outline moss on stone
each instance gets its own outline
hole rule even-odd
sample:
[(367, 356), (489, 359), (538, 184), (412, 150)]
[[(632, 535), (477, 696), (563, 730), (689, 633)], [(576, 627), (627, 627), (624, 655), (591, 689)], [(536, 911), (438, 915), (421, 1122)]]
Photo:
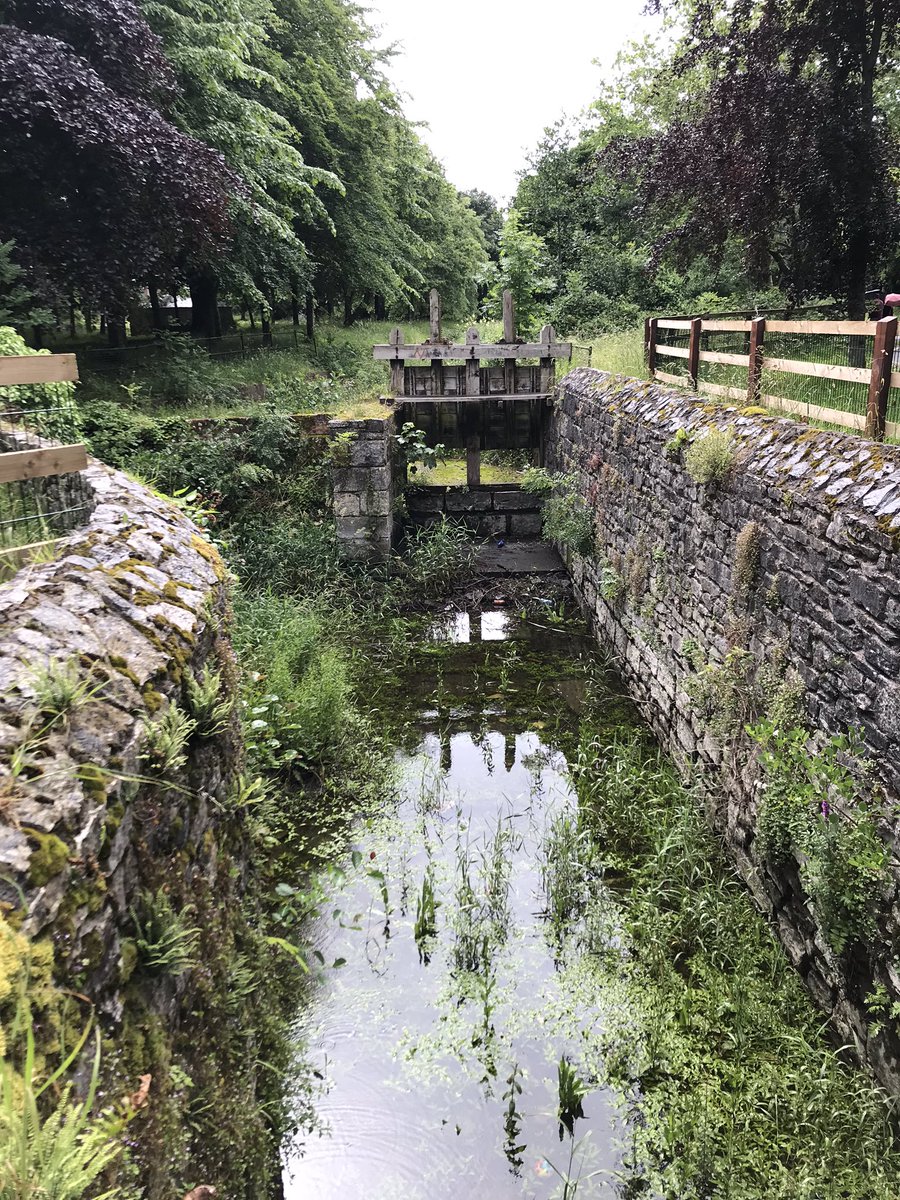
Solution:
[(146, 684), (142, 690), (142, 696), (145, 705), (150, 713), (155, 713), (160, 710), (165, 703), (165, 697), (158, 691), (153, 688), (150, 684)]
[(69, 855), (69, 848), (63, 840), (51, 833), (45, 833), (32, 829), (24, 830), (30, 839), (36, 844), (36, 849), (32, 851), (29, 862), (28, 876), (31, 884), (36, 887), (42, 887), (64, 870), (68, 863)]

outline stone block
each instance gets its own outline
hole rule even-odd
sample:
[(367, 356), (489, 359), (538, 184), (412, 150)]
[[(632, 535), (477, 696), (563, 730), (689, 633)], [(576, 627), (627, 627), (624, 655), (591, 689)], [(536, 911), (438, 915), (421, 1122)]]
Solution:
[(362, 437), (352, 442), (349, 447), (349, 467), (384, 467), (388, 461), (388, 446), (383, 438)]
[(537, 496), (519, 489), (502, 490), (493, 492), (493, 506), (496, 511), (514, 511), (533, 510), (540, 507), (540, 501)]
[(449, 513), (489, 512), (492, 507), (492, 497), (490, 492), (478, 490), (468, 490), (449, 488), (446, 494), (445, 509)]
[(517, 538), (525, 538), (540, 537), (542, 530), (542, 519), (540, 513), (521, 513), (513, 512), (510, 516), (510, 535)]
[(333, 504), (334, 514), (337, 519), (359, 516), (361, 511), (360, 502), (361, 498), (357, 493), (349, 492), (336, 492), (334, 496), (334, 500)]
[(417, 516), (421, 514), (432, 514), (444, 512), (445, 504), (445, 492), (443, 488), (437, 489), (423, 489), (411, 488), (405, 492), (407, 509), (412, 516)]

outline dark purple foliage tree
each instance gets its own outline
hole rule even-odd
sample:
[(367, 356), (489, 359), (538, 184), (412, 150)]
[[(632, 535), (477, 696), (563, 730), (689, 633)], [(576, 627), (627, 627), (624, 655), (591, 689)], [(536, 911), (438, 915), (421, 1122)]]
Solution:
[[(674, 58), (673, 71), (690, 81), (682, 114), (660, 133), (615, 145), (609, 153), (621, 172), (636, 181), (640, 207), (651, 223), (665, 222), (668, 248), (686, 255), (723, 249), (729, 239), (738, 239), (753, 279), (763, 284), (772, 278), (795, 297), (828, 292), (845, 299), (850, 315), (858, 319), (865, 314), (865, 290), (891, 253), (898, 226), (898, 198), (890, 173), (899, 152), (894, 134), (877, 101), (879, 78), (895, 70), (900, 0), (736, 0), (727, 6), (716, 0), (684, 0), (678, 6), (687, 13), (687, 29)], [(651, 10), (671, 7), (666, 0), (651, 0)]]
[(131, 0), (20, 0), (0, 5), (6, 24), (0, 26), (0, 240), (14, 238), (18, 257), (42, 294), (49, 300), (73, 293), (114, 314), (122, 314), (136, 283), (156, 277), (171, 279), (193, 261), (220, 254), (229, 237), (227, 198), (241, 185), (216, 152), (176, 130), (156, 108), (174, 93), (174, 80), (158, 41)]

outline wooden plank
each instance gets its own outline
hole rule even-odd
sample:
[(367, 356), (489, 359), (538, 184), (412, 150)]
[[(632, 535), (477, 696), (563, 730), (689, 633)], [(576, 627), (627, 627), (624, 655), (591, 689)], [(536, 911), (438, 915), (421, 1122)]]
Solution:
[[(762, 363), (763, 370), (771, 370), (818, 378), (865, 384), (869, 384), (871, 376), (871, 369), (819, 363), (803, 362), (799, 360), (764, 357)], [(771, 327), (767, 324), (767, 334)]]
[(393, 394), (397, 397), (404, 392), (404, 365), (397, 349), (403, 342), (402, 330), (396, 326), (389, 335), (390, 347), (394, 352), (391, 356), (391, 380), (390, 387)]
[(748, 359), (748, 382), (747, 399), (750, 406), (758, 403), (761, 390), (761, 381), (767, 323), (765, 319), (757, 318), (751, 324), (750, 341)]
[(876, 322), (876, 333), (873, 350), (870, 384), (867, 402), (866, 434), (877, 441), (884, 441), (885, 434), (887, 407), (892, 375), (893, 358), (897, 334), (898, 321), (896, 317), (887, 317)]
[(436, 288), (431, 288), (429, 295), (429, 322), (430, 328), (429, 333), (431, 342), (441, 342), (442, 309), (441, 300), (439, 292)]
[(502, 297), (503, 336), (506, 343), (515, 343), (517, 336), (514, 299), (511, 290), (504, 290)]
[(704, 319), (703, 324), (703, 332), (750, 332), (752, 321), (728, 321), (708, 320)]
[[(480, 372), (478, 359), (473, 357), (465, 363), (466, 381), (466, 396), (471, 397), (479, 396), (480, 391)], [(466, 345), (474, 347), (481, 341), (478, 329), (470, 326), (466, 333)]]
[(656, 379), (663, 382), (676, 385), (685, 388), (689, 386), (689, 381), (686, 376), (680, 376), (674, 375), (661, 371), (657, 370), (655, 374)]
[(691, 327), (691, 321), (687, 319), (681, 320), (654, 319), (656, 323), (656, 329), (678, 330), (689, 331)]
[(648, 373), (652, 379), (656, 373), (657, 359), (656, 353), (658, 324), (657, 319), (652, 318), (648, 318), (645, 323), (645, 356)]
[(5, 483), (75, 472), (85, 469), (87, 465), (86, 449), (82, 443), (3, 453), (0, 453), (0, 483)]
[(699, 356), (703, 322), (699, 317), (690, 322), (690, 336), (688, 352), (688, 373), (692, 386), (696, 391), (699, 372)]
[(71, 353), (64, 354), (9, 356), (0, 356), (0, 387), (41, 383), (64, 382), (77, 382), (79, 378), (76, 355)]
[(494, 393), (468, 396), (438, 397), (425, 396), (415, 398), (416, 404), (441, 404), (454, 403), (463, 405), (486, 402), (500, 404), (509, 400), (530, 401), (538, 400), (543, 401), (551, 399), (550, 394), (540, 393), (508, 393), (498, 392)]
[(743, 402), (746, 400), (746, 390), (742, 387), (715, 384), (704, 380), (699, 380), (699, 389), (701, 392), (728, 399)]
[(846, 321), (767, 321), (767, 330), (771, 333), (794, 334), (822, 334), (856, 336), (875, 336), (876, 324), (872, 322)]
[(686, 347), (675, 347), (656, 344), (656, 354), (669, 357), (673, 357), (689, 359), (689, 349)]
[(548, 346), (539, 343), (493, 344), (480, 342), (476, 345), (421, 344), (417, 345), (373, 345), (373, 358), (377, 361), (389, 361), (396, 358), (403, 360), (430, 360), (436, 358), (465, 361), (474, 358), (482, 360), (493, 359), (517, 359), (549, 357), (555, 359), (571, 358), (572, 352), (572, 343), (554, 343)]
[(744, 355), (713, 351), (700, 351), (699, 356), (699, 361), (728, 365), (749, 367), (750, 359), (750, 355)]
[[(553, 358), (543, 354), (540, 359), (540, 376), (539, 387), (541, 392), (549, 393), (554, 385), (555, 375)], [(539, 341), (542, 346), (549, 346), (554, 343), (556, 335), (552, 325), (546, 324), (541, 329)]]
[(759, 397), (760, 403), (768, 407), (779, 408), (792, 414), (805, 416), (809, 419), (821, 421), (861, 431), (865, 429), (866, 418), (864, 414), (859, 414), (789, 399), (769, 394), (765, 394)]

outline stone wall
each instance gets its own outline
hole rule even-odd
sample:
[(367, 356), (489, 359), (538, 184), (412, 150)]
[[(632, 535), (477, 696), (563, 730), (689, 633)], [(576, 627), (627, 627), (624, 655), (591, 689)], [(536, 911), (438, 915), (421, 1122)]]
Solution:
[[(139, 1073), (153, 1074), (150, 1106), (133, 1127), (147, 1197), (174, 1195), (188, 1164), (214, 1183), (241, 1177), (249, 1139), (262, 1137), (254, 1116), (255, 1060), (228, 1062), (231, 958), (251, 910), (246, 812), (234, 801), (241, 755), (234, 662), (227, 635), (229, 578), (217, 551), (176, 506), (117, 472), (93, 462), (82, 476), (93, 506), (86, 523), (59, 543), (54, 561), (28, 564), (0, 589), (0, 898), (5, 916), (40, 947), (52, 947), (53, 978), (81, 1001), (74, 1018), (76, 1030), (94, 1014), (107, 1041), (104, 1085), (116, 1096), (135, 1090)], [(194, 966), (157, 962), (148, 948), (173, 921), (203, 934), (188, 947)], [(220, 1143), (207, 1131), (198, 1150), (185, 1117), (191, 1096), (208, 1095), (223, 1131)], [(187, 1091), (170, 1069), (176, 1062), (195, 1091)], [(238, 1030), (242, 1046), (253, 1040), (253, 1026)]]
[(408, 488), (405, 494), (407, 512), (412, 525), (422, 527), (430, 526), (444, 514), (465, 524), (480, 536), (526, 540), (540, 537), (542, 525), (541, 515), (542, 501), (540, 497), (524, 491), (518, 484), (498, 483), (466, 487), (458, 486), (416, 485)]
[(383, 562), (389, 559), (395, 534), (394, 418), (392, 414), (382, 419), (352, 420), (340, 419), (329, 422), (329, 435), (332, 440), (332, 456), (333, 505), (337, 538), (342, 555), (351, 562)]
[[(870, 1018), (868, 997), (880, 986), (891, 1002), (900, 1000), (900, 909), (897, 872), (890, 864), (880, 904), (878, 934), (835, 952), (802, 888), (800, 864), (763, 862), (755, 841), (765, 780), (754, 744), (743, 733), (745, 722), (761, 716), (775, 695), (799, 699), (813, 741), (858, 727), (874, 767), (874, 784), (893, 802), (900, 784), (900, 450), (784, 420), (705, 404), (679, 391), (580, 368), (564, 378), (548, 441), (548, 466), (577, 473), (577, 493), (593, 511), (597, 552), (568, 558), (576, 592), (601, 644), (608, 649), (651, 727), (685, 770), (704, 782), (714, 820), (760, 905), (770, 914), (788, 955), (845, 1040), (855, 1045), (886, 1087), (900, 1091), (900, 1048), (895, 1021), (887, 1020), (880, 1032)], [(685, 468), (685, 450), (714, 430), (729, 438), (733, 459), (722, 477), (701, 485)], [(895, 855), (900, 829), (883, 819), (879, 829)]]

